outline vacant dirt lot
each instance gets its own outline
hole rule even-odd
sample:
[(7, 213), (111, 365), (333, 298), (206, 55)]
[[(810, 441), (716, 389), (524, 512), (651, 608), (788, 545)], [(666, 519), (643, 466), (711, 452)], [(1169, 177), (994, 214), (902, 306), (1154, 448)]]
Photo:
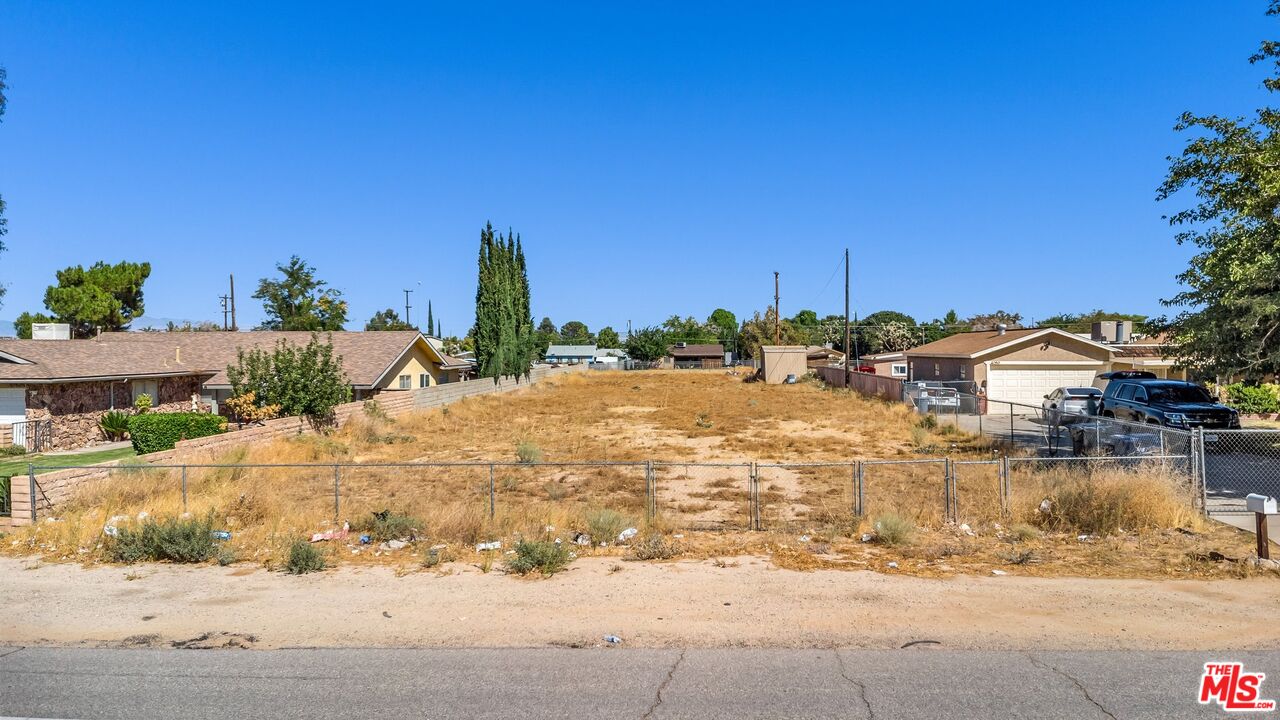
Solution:
[[(420, 561), (423, 549), (444, 543), (448, 558), (479, 562), (474, 543), (500, 538), (508, 549), (517, 538), (574, 539), (580, 532), (592, 536), (591, 546), (574, 546), (579, 555), (619, 557), (628, 551), (613, 540), (624, 527), (679, 537), (687, 559), (752, 554), (789, 569), (891, 570), (934, 577), (1016, 570), (1017, 574), (1110, 577), (1241, 577), (1257, 573), (1247, 561), (1251, 537), (1196, 517), (1183, 479), (1146, 466), (1090, 475), (1042, 470), (1013, 475), (1012, 507), (1001, 513), (995, 465), (956, 466), (960, 524), (944, 525), (943, 464), (869, 465), (864, 468), (865, 517), (853, 517), (854, 459), (990, 459), (992, 449), (949, 428), (928, 428), (910, 409), (808, 384), (779, 386), (750, 383), (722, 372), (603, 372), (572, 376), (507, 395), (478, 398), (390, 421), (375, 411), (331, 437), (300, 437), (230, 453), (223, 463), (363, 463), (359, 468), (299, 467), (193, 469), (188, 472), (188, 504), (183, 506), (177, 470), (121, 469), (35, 528), (18, 531), (0, 543), (0, 552), (91, 563), (105, 558), (103, 528), (111, 518), (126, 528), (143, 512), (155, 517), (208, 514), (233, 536), (226, 546), (230, 561), (279, 568), (292, 540), (335, 528), (333, 487), (340, 483), (339, 515), (358, 529), (348, 537), (320, 544), (331, 564), (402, 564)], [(410, 516), (416, 543), (392, 554), (359, 542), (359, 528), (381, 509)], [(759, 461), (762, 532), (748, 531), (749, 461)], [(646, 522), (644, 460), (655, 460), (657, 517)], [(908, 537), (883, 544), (878, 521), (889, 514), (903, 518)], [(409, 461), (480, 463), (470, 465), (394, 466)], [(1045, 498), (1053, 498), (1053, 515), (1038, 511)], [(613, 465), (579, 465), (587, 460), (609, 460)]]

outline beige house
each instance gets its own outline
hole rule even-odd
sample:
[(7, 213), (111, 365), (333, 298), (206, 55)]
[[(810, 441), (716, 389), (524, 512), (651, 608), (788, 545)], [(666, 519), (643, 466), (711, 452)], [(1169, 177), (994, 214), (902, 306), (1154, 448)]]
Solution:
[(1045, 395), (1062, 386), (1090, 386), (1096, 374), (1111, 369), (1116, 348), (1055, 328), (1032, 328), (961, 333), (905, 351), (909, 381), (943, 381), (956, 384), (968, 383), (972, 392), (981, 390), (992, 399), (1038, 406)]
[[(311, 340), (311, 332), (243, 332), (107, 333), (90, 340), (0, 340), (0, 439), (36, 449), (77, 448), (101, 439), (98, 421), (107, 410), (131, 408), (139, 395), (148, 394), (156, 411), (217, 410), (232, 392), (225, 370), (237, 360), (239, 350), (270, 349), (279, 343), (300, 346)], [(352, 385), (354, 399), (464, 380), (471, 364), (445, 354), (439, 340), (413, 331), (320, 333), (321, 339), (331, 342)]]
[(872, 367), (875, 375), (907, 380), (909, 365), (904, 351), (865, 355), (859, 358), (859, 365)]

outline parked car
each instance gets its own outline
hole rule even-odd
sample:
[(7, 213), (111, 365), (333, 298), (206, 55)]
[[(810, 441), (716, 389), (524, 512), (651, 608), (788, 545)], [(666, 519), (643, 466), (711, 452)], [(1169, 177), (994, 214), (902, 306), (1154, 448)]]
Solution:
[(1114, 380), (1131, 379), (1159, 379), (1156, 375), (1148, 371), (1124, 370), (1101, 373), (1096, 376), (1093, 382), (1093, 386), (1099, 390), (1105, 390), (1109, 383)]
[(1220, 403), (1204, 388), (1193, 383), (1171, 380), (1141, 378), (1112, 380), (1104, 392), (1099, 413), (1103, 417), (1139, 423), (1154, 424), (1183, 429), (1198, 427), (1217, 429), (1231, 429), (1240, 427), (1239, 415), (1236, 411)]
[(1049, 424), (1054, 426), (1075, 423), (1097, 413), (1098, 402), (1102, 399), (1102, 391), (1093, 387), (1061, 387), (1045, 395), (1042, 404), (1044, 415)]

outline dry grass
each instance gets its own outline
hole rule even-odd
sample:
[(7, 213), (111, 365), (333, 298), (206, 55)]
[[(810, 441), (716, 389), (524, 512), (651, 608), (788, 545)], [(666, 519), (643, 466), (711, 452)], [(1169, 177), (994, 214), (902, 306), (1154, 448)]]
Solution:
[[(1178, 478), (1144, 467), (1083, 476), (1060, 467), (1012, 474), (1013, 496), (1008, 519), (1002, 514), (996, 465), (956, 465), (959, 520), (972, 526), (972, 537), (943, 522), (944, 497), (941, 464), (867, 465), (864, 469), (866, 518), (895, 513), (916, 528), (910, 540), (895, 548), (859, 542), (872, 523), (853, 516), (853, 458), (919, 459), (919, 447), (972, 459), (990, 457), (984, 443), (946, 428), (927, 428), (910, 409), (808, 384), (785, 386), (748, 384), (716, 372), (615, 372), (566, 377), (512, 394), (469, 399), (452, 406), (391, 420), (372, 415), (356, 419), (332, 437), (301, 436), (232, 452), (218, 459), (225, 463), (364, 463), (341, 471), (340, 517), (364, 528), (375, 511), (413, 517), (418, 539), (414, 547), (388, 553), (350, 538), (317, 544), (326, 563), (399, 563), (418, 571), (427, 547), (446, 544), (435, 556), (494, 567), (492, 553), (476, 554), (475, 543), (501, 538), (505, 550), (521, 539), (571, 542), (577, 533), (614, 535), (620, 524), (637, 523), (641, 538), (684, 537), (677, 542), (686, 556), (710, 558), (767, 553), (778, 566), (887, 569), (891, 560), (905, 573), (941, 575), (1013, 567), (1019, 574), (1072, 574), (1106, 576), (1225, 576), (1244, 572), (1240, 563), (1213, 562), (1214, 553), (1237, 559), (1247, 554), (1248, 536), (1200, 523)], [(283, 568), (294, 539), (334, 528), (334, 469), (330, 467), (189, 470), (187, 511), (199, 517), (211, 512), (219, 528), (233, 532), (226, 549), (240, 561)], [(177, 471), (129, 468), (117, 470), (107, 482), (87, 486), (51, 521), (13, 533), (0, 549), (57, 560), (99, 560), (103, 526), (113, 515), (175, 517), (184, 511)], [(518, 462), (521, 444), (541, 449), (546, 462), (663, 460), (656, 468), (658, 516), (646, 523), (642, 466), (557, 467)], [(747, 461), (760, 461), (761, 519), (770, 532), (749, 532)], [(501, 460), (490, 481), (489, 466), (377, 467), (370, 464), (415, 461)], [(609, 547), (574, 547), (579, 554), (626, 555), (610, 538)], [(844, 464), (772, 468), (769, 461)], [(1042, 527), (1043, 535), (1003, 528), (1002, 524)], [(1079, 542), (1078, 535), (1115, 533), (1113, 537)], [(1036, 511), (1044, 498), (1052, 500), (1052, 515)], [(718, 467), (683, 466), (681, 462), (722, 464)]]

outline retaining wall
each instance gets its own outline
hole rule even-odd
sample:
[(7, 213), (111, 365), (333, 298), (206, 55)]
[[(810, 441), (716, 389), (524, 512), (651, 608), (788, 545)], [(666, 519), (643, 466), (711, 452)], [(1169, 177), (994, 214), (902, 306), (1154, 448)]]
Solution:
[[(517, 380), (506, 378), (497, 383), (485, 378), (405, 391), (384, 391), (375, 398), (382, 411), (393, 417), (417, 410), (444, 406), (468, 397), (510, 392), (558, 375), (586, 371), (585, 365), (554, 368), (540, 368), (533, 370), (529, 379)], [(140, 456), (134, 460), (156, 464), (211, 463), (227, 451), (242, 445), (269, 441), (282, 437), (311, 433), (315, 431), (304, 418), (291, 417), (277, 419), (217, 435), (178, 442), (174, 449)], [(35, 476), (35, 496), (37, 517), (67, 500), (82, 483), (106, 479), (119, 460), (81, 468), (55, 471)], [(15, 526), (32, 524), (32, 497), (30, 476), (21, 474), (13, 477), (11, 483), (11, 517), (0, 517), (0, 531)], [(364, 403), (360, 401), (342, 405), (334, 410), (339, 427), (363, 411)], [(56, 462), (75, 463), (75, 455), (45, 459), (45, 465)]]

